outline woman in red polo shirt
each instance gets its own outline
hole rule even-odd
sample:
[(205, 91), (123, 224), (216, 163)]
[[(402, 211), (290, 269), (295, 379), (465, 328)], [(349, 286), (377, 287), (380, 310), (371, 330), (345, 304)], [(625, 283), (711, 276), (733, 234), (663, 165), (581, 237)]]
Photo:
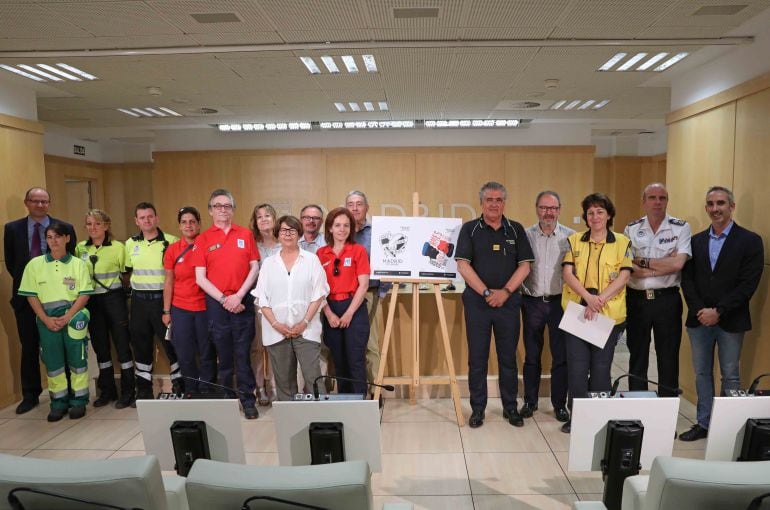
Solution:
[[(162, 320), (166, 326), (173, 325), (170, 331), (171, 341), (176, 351), (182, 376), (209, 382), (216, 382), (216, 352), (209, 335), (204, 292), (196, 283), (195, 270), (191, 260), (195, 241), (200, 232), (200, 215), (197, 209), (187, 205), (179, 210), (178, 217), (181, 239), (167, 247), (164, 258), (165, 278), (163, 296), (164, 301)], [(190, 379), (185, 379), (185, 387), (189, 393), (210, 392), (214, 389)]]
[(327, 244), (316, 252), (325, 271), (330, 290), (327, 300), (327, 306), (323, 308), (325, 319), (323, 324), (324, 342), (332, 354), (337, 376), (353, 379), (359, 382), (338, 381), (338, 393), (366, 393), (366, 349), (370, 329), (364, 297), (368, 289), (370, 268), (367, 252), (363, 246), (355, 243), (354, 218), (346, 208), (340, 207), (329, 212), (325, 222), (325, 239)]

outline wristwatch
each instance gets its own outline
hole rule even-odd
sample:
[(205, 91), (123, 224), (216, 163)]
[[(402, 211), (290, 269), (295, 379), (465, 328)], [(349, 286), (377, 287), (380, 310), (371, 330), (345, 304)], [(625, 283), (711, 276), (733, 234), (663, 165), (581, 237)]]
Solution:
[(487, 288), (483, 291), (482, 295), (486, 298), (490, 296), (491, 295), (491, 291)]

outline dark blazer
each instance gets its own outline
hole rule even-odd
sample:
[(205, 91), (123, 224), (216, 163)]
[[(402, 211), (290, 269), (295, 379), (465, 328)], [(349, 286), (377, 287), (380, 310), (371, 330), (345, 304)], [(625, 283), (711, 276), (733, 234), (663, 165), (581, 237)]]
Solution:
[[(26, 302), (26, 298), (17, 296), (17, 291), (20, 285), (23, 272), (30, 259), (29, 246), (29, 240), (27, 228), (27, 217), (26, 217), (6, 223), (4, 229), (4, 247), (5, 265), (13, 280), (13, 284), (11, 300), (11, 304), (15, 309), (21, 304)], [(49, 216), (51, 222), (58, 222), (64, 224), (69, 231), (70, 241), (67, 245), (67, 251), (73, 255), (77, 242), (75, 230), (71, 224), (62, 221)]]
[(696, 327), (700, 325), (696, 315), (701, 308), (716, 308), (720, 313), (718, 325), (727, 332), (742, 332), (752, 330), (749, 306), (749, 301), (757, 288), (763, 271), (764, 258), (762, 237), (734, 223), (730, 232), (725, 241), (714, 269), (711, 269), (709, 257), (709, 228), (693, 236), (691, 241), (692, 257), (685, 265), (682, 272), (682, 289), (688, 308), (686, 327)]

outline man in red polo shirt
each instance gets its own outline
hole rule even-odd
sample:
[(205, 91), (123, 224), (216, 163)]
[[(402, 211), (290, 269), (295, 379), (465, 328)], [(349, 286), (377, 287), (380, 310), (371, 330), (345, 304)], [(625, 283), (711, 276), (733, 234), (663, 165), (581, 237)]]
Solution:
[(255, 404), (255, 379), (250, 363), (250, 346), (255, 334), (255, 309), (248, 293), (254, 286), (258, 273), (259, 254), (250, 230), (232, 223), (235, 204), (231, 192), (218, 188), (210, 196), (208, 210), (213, 219), (213, 226), (198, 236), (193, 254), (196, 277), (196, 281), (206, 295), (207, 318), (211, 328), (212, 340), (217, 349), (219, 382), (222, 386), (232, 387), (234, 375), (245, 417), (249, 419), (255, 419), (259, 416)]

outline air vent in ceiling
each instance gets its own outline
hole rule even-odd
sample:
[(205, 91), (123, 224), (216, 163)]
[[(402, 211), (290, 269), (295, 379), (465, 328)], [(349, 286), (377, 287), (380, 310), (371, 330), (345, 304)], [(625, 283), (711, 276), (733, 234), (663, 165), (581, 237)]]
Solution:
[(220, 112), (216, 109), (208, 107), (201, 107), (203, 108), (188, 110), (192, 113), (194, 113), (200, 115), (210, 115), (215, 114)]
[(190, 14), (192, 18), (196, 20), (199, 23), (205, 24), (216, 23), (220, 23), (241, 22), (241, 19), (234, 13), (193, 13), (195, 14)]
[(721, 16), (734, 15), (747, 7), (747, 5), (713, 5), (709, 6), (703, 6), (692, 14), (694, 16)]
[(511, 100), (504, 100), (500, 102), (495, 106), (494, 110), (499, 111), (536, 110), (547, 110), (554, 101), (552, 100), (535, 100), (513, 99)]
[(438, 18), (439, 14), (439, 8), (433, 7), (403, 8), (397, 8), (393, 8), (393, 15), (395, 19), (404, 19), (427, 18)]

